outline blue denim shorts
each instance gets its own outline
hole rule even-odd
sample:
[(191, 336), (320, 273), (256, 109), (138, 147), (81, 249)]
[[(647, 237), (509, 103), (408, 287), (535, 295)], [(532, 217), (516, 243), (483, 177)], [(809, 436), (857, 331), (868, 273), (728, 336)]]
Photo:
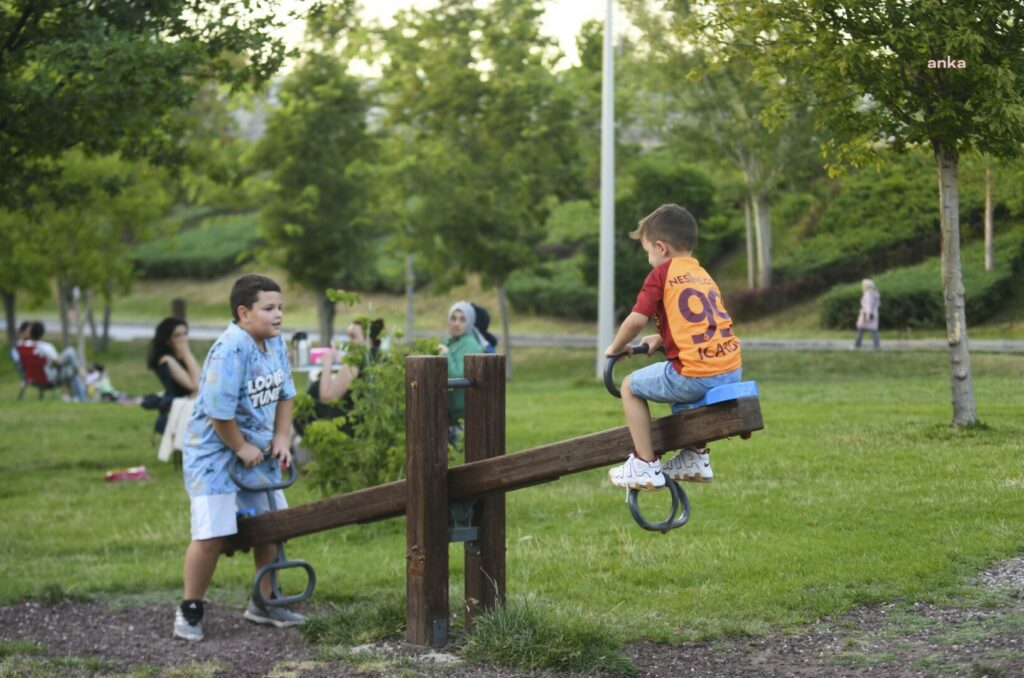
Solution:
[(705, 377), (690, 377), (677, 373), (671, 361), (662, 361), (634, 371), (630, 376), (630, 390), (636, 396), (652, 402), (667, 403), (686, 403), (698, 401), (713, 387), (738, 382), (742, 380), (742, 368), (717, 375)]

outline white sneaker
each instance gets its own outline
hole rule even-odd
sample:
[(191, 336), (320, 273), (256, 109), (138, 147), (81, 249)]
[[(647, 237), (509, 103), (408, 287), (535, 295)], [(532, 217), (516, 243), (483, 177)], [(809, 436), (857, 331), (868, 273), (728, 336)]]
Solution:
[(660, 461), (648, 462), (638, 458), (631, 453), (625, 463), (609, 470), (609, 478), (612, 484), (618, 487), (641, 490), (655, 490), (665, 487), (665, 477), (662, 472)]
[(708, 451), (706, 448), (702, 450), (682, 449), (678, 455), (664, 464), (662, 469), (666, 475), (676, 481), (711, 482), (714, 476), (710, 463)]
[(176, 611), (174, 627), (174, 637), (182, 639), (192, 642), (202, 641), (204, 636), (203, 631), (203, 623), (201, 619), (194, 624), (190, 624), (185, 618), (182, 611), (179, 607)]

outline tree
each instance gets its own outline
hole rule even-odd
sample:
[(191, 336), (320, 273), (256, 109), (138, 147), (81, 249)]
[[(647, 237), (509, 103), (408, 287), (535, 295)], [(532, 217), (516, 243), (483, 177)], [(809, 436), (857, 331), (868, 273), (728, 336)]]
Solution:
[(781, 84), (774, 92), (780, 102), (796, 95), (806, 97), (817, 110), (819, 127), (827, 136), (823, 149), (833, 167), (868, 162), (882, 145), (902, 151), (913, 145), (928, 145), (934, 154), (939, 182), (942, 277), (949, 351), (954, 427), (976, 423), (977, 419), (968, 346), (960, 255), (958, 164), (961, 153), (971, 148), (1000, 157), (1020, 156), (1024, 139), (1024, 90), (1018, 85), (1024, 77), (1024, 4), (990, 0), (961, 3), (948, 0), (897, 2), (890, 0), (849, 0), (843, 3), (782, 0), (772, 3), (709, 5), (710, 16), (721, 30), (733, 25), (752, 26), (757, 37), (734, 48), (751, 51), (756, 59), (788, 67), (801, 74), (800, 81)]
[(201, 83), (210, 77), (233, 87), (267, 79), (282, 63), (285, 53), (282, 42), (269, 35), (279, 24), (270, 0), (136, 0), (116, 3), (69, 2), (61, 0), (0, 0), (0, 207), (24, 207), (41, 192), (33, 190), (58, 178), (59, 167), (50, 162), (74, 147), (89, 153), (109, 153), (119, 150), (127, 157), (144, 157), (163, 164), (179, 162), (182, 156), (177, 137), (183, 120), (174, 113), (187, 108)]
[(8, 345), (14, 346), (16, 339), (16, 299), (19, 291), (24, 291), (38, 299), (45, 298), (49, 293), (50, 262), (47, 256), (47, 242), (41, 230), (24, 213), (0, 209), (0, 295), (3, 299), (6, 323)]
[(365, 162), (373, 155), (374, 141), (367, 131), (367, 101), (361, 92), (361, 81), (346, 73), (346, 64), (331, 54), (309, 53), (283, 83), (280, 94), (281, 106), (268, 120), (266, 134), (254, 150), (253, 164), (269, 172), (268, 200), (263, 212), (263, 226), (267, 240), (266, 256), (282, 265), (292, 279), (317, 295), (321, 343), (328, 344), (333, 334), (334, 304), (325, 294), (329, 288), (360, 289), (373, 265), (372, 246), (378, 233), (367, 217), (368, 191)]
[(717, 24), (691, 3), (671, 3), (662, 11), (652, 11), (644, 0), (627, 1), (633, 22), (644, 32), (646, 51), (634, 57), (648, 66), (639, 70), (648, 97), (663, 97), (667, 102), (666, 124), (677, 138), (684, 137), (687, 146), (698, 144), (716, 149), (742, 176), (748, 191), (743, 206), (748, 223), (753, 218), (753, 243), (747, 241), (757, 263), (756, 287), (765, 288), (772, 284), (772, 237), (771, 202), (787, 175), (806, 174), (808, 162), (813, 158), (815, 146), (811, 112), (803, 102), (793, 102), (783, 111), (770, 111), (772, 85), (786, 74), (765, 63), (755, 64), (748, 55), (729, 48), (729, 42), (743, 39), (752, 26), (744, 23)]
[(163, 188), (164, 178), (161, 171), (141, 161), (129, 162), (114, 156), (86, 156), (78, 151), (71, 151), (61, 160), (59, 190), (64, 184), (75, 189), (73, 201), (36, 202), (39, 223), (34, 224), (45, 246), (48, 273), (55, 277), (61, 302), (62, 340), (68, 345), (70, 336), (69, 317), (65, 302), (74, 288), (79, 288), (80, 295), (74, 316), (79, 355), (85, 356), (83, 328), (87, 319), (92, 325), (95, 348), (97, 338), (91, 302), (97, 293), (105, 301), (105, 339), (111, 301), (115, 291), (127, 292), (133, 279), (131, 247), (157, 235), (156, 221), (170, 203)]
[(534, 246), (541, 240), (550, 197), (575, 197), (582, 187), (579, 137), (574, 123), (575, 102), (571, 93), (561, 86), (550, 70), (557, 56), (551, 41), (540, 36), (538, 3), (499, 0), (482, 9), (470, 0), (444, 0), (436, 10), (399, 12), (394, 27), (382, 31), (380, 45), (387, 55), (381, 89), (388, 125), (404, 143), (412, 165), (405, 169), (417, 210), (412, 223), (412, 242), (432, 265), (435, 280), (443, 285), (457, 281), (465, 271), (479, 273), (484, 284), (498, 286), (506, 354), (510, 352), (508, 313), (504, 283), (513, 271), (534, 264)]

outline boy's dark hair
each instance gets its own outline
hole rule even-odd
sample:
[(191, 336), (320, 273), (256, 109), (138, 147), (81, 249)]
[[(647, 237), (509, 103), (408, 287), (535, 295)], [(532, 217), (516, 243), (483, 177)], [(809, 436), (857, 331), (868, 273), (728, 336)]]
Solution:
[(37, 341), (43, 337), (45, 333), (45, 327), (42, 322), (37, 321), (32, 323), (30, 331), (30, 336), (33, 341)]
[(272, 278), (256, 274), (248, 274), (236, 280), (233, 286), (230, 296), (231, 313), (236, 322), (240, 319), (237, 310), (240, 305), (251, 309), (258, 299), (260, 292), (282, 292), (280, 287)]
[(696, 247), (698, 240), (698, 226), (696, 220), (686, 209), (675, 204), (666, 204), (661, 206), (640, 221), (637, 228), (629, 234), (630, 238), (637, 240), (644, 239), (651, 243), (658, 241), (663, 241), (675, 248), (692, 252)]
[(18, 328), (18, 334), (24, 333), (30, 329), (32, 325), (32, 321), (23, 321)]

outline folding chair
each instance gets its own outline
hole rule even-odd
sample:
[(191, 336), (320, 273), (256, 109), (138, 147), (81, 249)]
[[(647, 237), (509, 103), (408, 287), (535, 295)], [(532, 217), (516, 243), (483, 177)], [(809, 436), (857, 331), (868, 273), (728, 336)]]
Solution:
[(39, 391), (39, 398), (42, 399), (46, 391), (55, 389), (55, 385), (48, 380), (45, 370), (46, 358), (35, 354), (35, 342), (22, 342), (17, 345), (17, 349), (24, 376), (24, 380), (18, 395), (19, 400), (23, 398), (26, 389), (30, 386), (36, 387)]

